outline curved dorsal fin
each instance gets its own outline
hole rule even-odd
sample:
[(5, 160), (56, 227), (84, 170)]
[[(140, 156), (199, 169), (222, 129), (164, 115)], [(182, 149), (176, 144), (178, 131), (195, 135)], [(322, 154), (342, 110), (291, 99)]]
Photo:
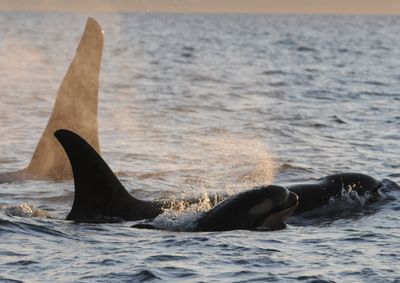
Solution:
[(64, 148), (72, 165), (75, 187), (75, 199), (71, 210), (66, 219), (82, 222), (107, 222), (112, 218), (119, 218), (125, 220), (138, 220), (152, 218), (156, 216), (162, 212), (161, 203), (143, 201), (136, 199), (129, 194), (106, 163), (96, 151), (82, 138), (78, 135), (68, 130), (61, 129), (55, 132), (55, 136)]
[(21, 172), (23, 179), (63, 180), (72, 178), (72, 173), (70, 165), (66, 156), (62, 148), (53, 136), (54, 131), (61, 128), (68, 128), (80, 134), (99, 152), (97, 112), (100, 67), (103, 47), (103, 33), (101, 28), (97, 22), (92, 18), (88, 18), (81, 40), (77, 48), (75, 56), (59, 88), (55, 104), (47, 125), (41, 137), (28, 167)]

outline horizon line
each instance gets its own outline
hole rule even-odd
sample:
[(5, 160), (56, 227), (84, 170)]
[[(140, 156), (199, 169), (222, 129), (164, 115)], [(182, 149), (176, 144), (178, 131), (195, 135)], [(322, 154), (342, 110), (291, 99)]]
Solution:
[(20, 0), (0, 0), (0, 11), (65, 12), (131, 12), (146, 13), (193, 14), (245, 14), (312, 15), (391, 15), (395, 16), (400, 14), (400, 1), (392, 0), (336, 0), (332, 3), (325, 0), (282, 0), (278, 1), (270, 0), (32, 0), (28, 1)]

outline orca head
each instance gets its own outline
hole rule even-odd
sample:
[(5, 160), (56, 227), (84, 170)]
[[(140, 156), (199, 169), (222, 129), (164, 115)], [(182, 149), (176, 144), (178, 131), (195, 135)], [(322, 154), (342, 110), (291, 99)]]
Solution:
[(284, 187), (273, 185), (268, 186), (263, 186), (257, 187), (254, 191), (255, 196), (253, 203), (249, 208), (248, 213), (249, 222), (254, 224), (253, 230), (258, 230), (262, 231), (267, 230), (276, 230), (284, 228), (286, 226), (284, 222), (293, 212), (296, 208), (298, 204), (298, 196)]
[(260, 186), (247, 191), (242, 192), (228, 198), (204, 214), (197, 222), (196, 231), (217, 231), (240, 230), (275, 230), (285, 227), (284, 221), (295, 209), (298, 202), (298, 198), (296, 194), (292, 193), (287, 189), (283, 187), (270, 185), (272, 186)]

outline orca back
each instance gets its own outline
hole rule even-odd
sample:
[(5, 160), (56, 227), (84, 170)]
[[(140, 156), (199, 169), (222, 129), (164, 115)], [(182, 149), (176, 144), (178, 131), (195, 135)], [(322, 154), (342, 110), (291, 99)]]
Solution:
[(157, 202), (148, 202), (139, 200), (130, 195), (106, 163), (96, 151), (82, 138), (76, 134), (68, 130), (59, 130), (54, 133), (56, 137), (64, 148), (72, 165), (75, 187), (75, 196), (73, 205), (71, 210), (67, 217), (67, 220), (74, 220), (78, 222), (108, 222), (113, 219), (132, 220), (138, 220), (152, 218), (162, 212), (161, 204)]
[(332, 197), (336, 198), (347, 192), (356, 191), (359, 196), (362, 196), (366, 193), (374, 194), (382, 187), (382, 183), (369, 175), (358, 173), (341, 173), (337, 174), (329, 175), (313, 182), (301, 184), (296, 184), (288, 186), (289, 190), (298, 195), (299, 199), (299, 204), (294, 214), (297, 214), (312, 210), (327, 204)]

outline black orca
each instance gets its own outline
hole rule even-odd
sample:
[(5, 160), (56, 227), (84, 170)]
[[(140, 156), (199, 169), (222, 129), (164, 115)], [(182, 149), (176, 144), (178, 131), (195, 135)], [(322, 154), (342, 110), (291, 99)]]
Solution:
[[(138, 200), (129, 194), (103, 159), (85, 140), (78, 135), (68, 130), (60, 129), (54, 134), (65, 150), (72, 166), (75, 186), (75, 196), (72, 208), (66, 219), (78, 222), (111, 222), (121, 220), (136, 220), (151, 219), (162, 213), (164, 209), (169, 208), (174, 204), (163, 202)], [(222, 231), (240, 229), (252, 230), (261, 229), (273, 229), (282, 228), (284, 219), (294, 210), (297, 204), (297, 196), (285, 188), (276, 186), (261, 186), (228, 198), (210, 210), (202, 214), (195, 224), (194, 231)], [(152, 228), (152, 225), (143, 223), (134, 226), (138, 228)], [(188, 200), (190, 204), (197, 200)]]
[[(354, 173), (342, 173), (327, 176), (310, 183), (294, 184), (284, 187), (272, 185), (258, 187), (231, 197), (221, 196), (226, 199), (221, 203), (202, 215), (195, 224), (194, 231), (214, 231), (238, 229), (274, 229), (279, 227), (285, 218), (291, 214), (296, 206), (294, 214), (298, 214), (318, 208), (328, 204), (330, 199), (340, 197), (343, 192), (355, 191), (360, 197), (368, 193), (372, 195), (377, 194), (383, 184), (369, 175)], [(64, 148), (71, 163), (75, 182), (75, 197), (73, 206), (66, 219), (78, 222), (107, 222), (119, 220), (138, 220), (151, 219), (161, 214), (163, 210), (175, 206), (172, 202), (138, 200), (129, 194), (99, 154), (80, 136), (68, 130), (58, 130), (54, 134)], [(152, 228), (152, 224), (142, 223), (134, 226), (138, 228)], [(185, 200), (188, 205), (199, 201), (196, 199)], [(260, 214), (249, 214), (256, 211), (255, 207), (259, 208)]]
[(195, 225), (194, 231), (217, 231), (240, 230), (272, 230), (281, 229), (285, 227), (284, 221), (296, 208), (298, 201), (298, 196), (283, 187), (271, 185), (272, 186), (262, 186), (251, 189), (232, 196), (228, 198), (210, 210), (204, 213), (197, 221)]
[[(73, 132), (68, 130), (61, 129), (56, 131), (54, 135), (61, 144), (65, 151), (70, 161), (73, 173), (75, 192), (73, 206), (66, 219), (78, 222), (91, 222), (98, 223), (102, 222), (129, 221), (148, 219), (153, 218), (162, 213), (165, 209), (184, 208), (192, 204), (199, 202), (201, 200), (195, 198), (182, 200), (160, 201), (146, 201), (137, 199), (130, 195), (106, 163), (93, 147), (81, 137)], [(212, 205), (219, 201), (217, 197), (210, 200)]]
[[(271, 186), (260, 186), (234, 195), (227, 198), (211, 209), (198, 215), (194, 221), (193, 225), (189, 226), (185, 231), (196, 232), (207, 232), (236, 230), (269, 231), (286, 228), (285, 219), (292, 214), (296, 207), (298, 202), (298, 196), (281, 186), (269, 185)], [(134, 228), (147, 229), (157, 229), (156, 225), (151, 220), (131, 226)]]
[(123, 220), (139, 220), (153, 218), (162, 213), (164, 206), (164, 202), (156, 202), (139, 200), (130, 195), (103, 159), (83, 138), (71, 131), (70, 130), (57, 130), (54, 134), (63, 147), (71, 163), (74, 178), (75, 192), (73, 206), (66, 219), (78, 222), (109, 222)]
[(369, 193), (373, 197), (377, 195), (380, 189), (383, 185), (382, 183), (371, 176), (359, 173), (338, 173), (321, 178), (313, 182), (308, 183), (288, 185), (287, 188), (299, 197), (299, 203), (294, 213), (295, 214), (300, 214), (323, 206), (329, 203), (331, 198), (338, 198), (344, 193), (357, 192), (358, 196), (364, 196)]
[(17, 180), (53, 180), (58, 181), (72, 178), (72, 173), (70, 165), (66, 156), (63, 150), (53, 136), (54, 131), (60, 128), (68, 128), (80, 134), (99, 152), (98, 125), (97, 120), (99, 77), (103, 45), (103, 33), (99, 24), (92, 18), (88, 18), (84, 31), (74, 57), (68, 69), (58, 90), (57, 97), (52, 112), (45, 129), (37, 145), (29, 164), (25, 169), (15, 172), (6, 172), (0, 174), (0, 183), (16, 181)]

